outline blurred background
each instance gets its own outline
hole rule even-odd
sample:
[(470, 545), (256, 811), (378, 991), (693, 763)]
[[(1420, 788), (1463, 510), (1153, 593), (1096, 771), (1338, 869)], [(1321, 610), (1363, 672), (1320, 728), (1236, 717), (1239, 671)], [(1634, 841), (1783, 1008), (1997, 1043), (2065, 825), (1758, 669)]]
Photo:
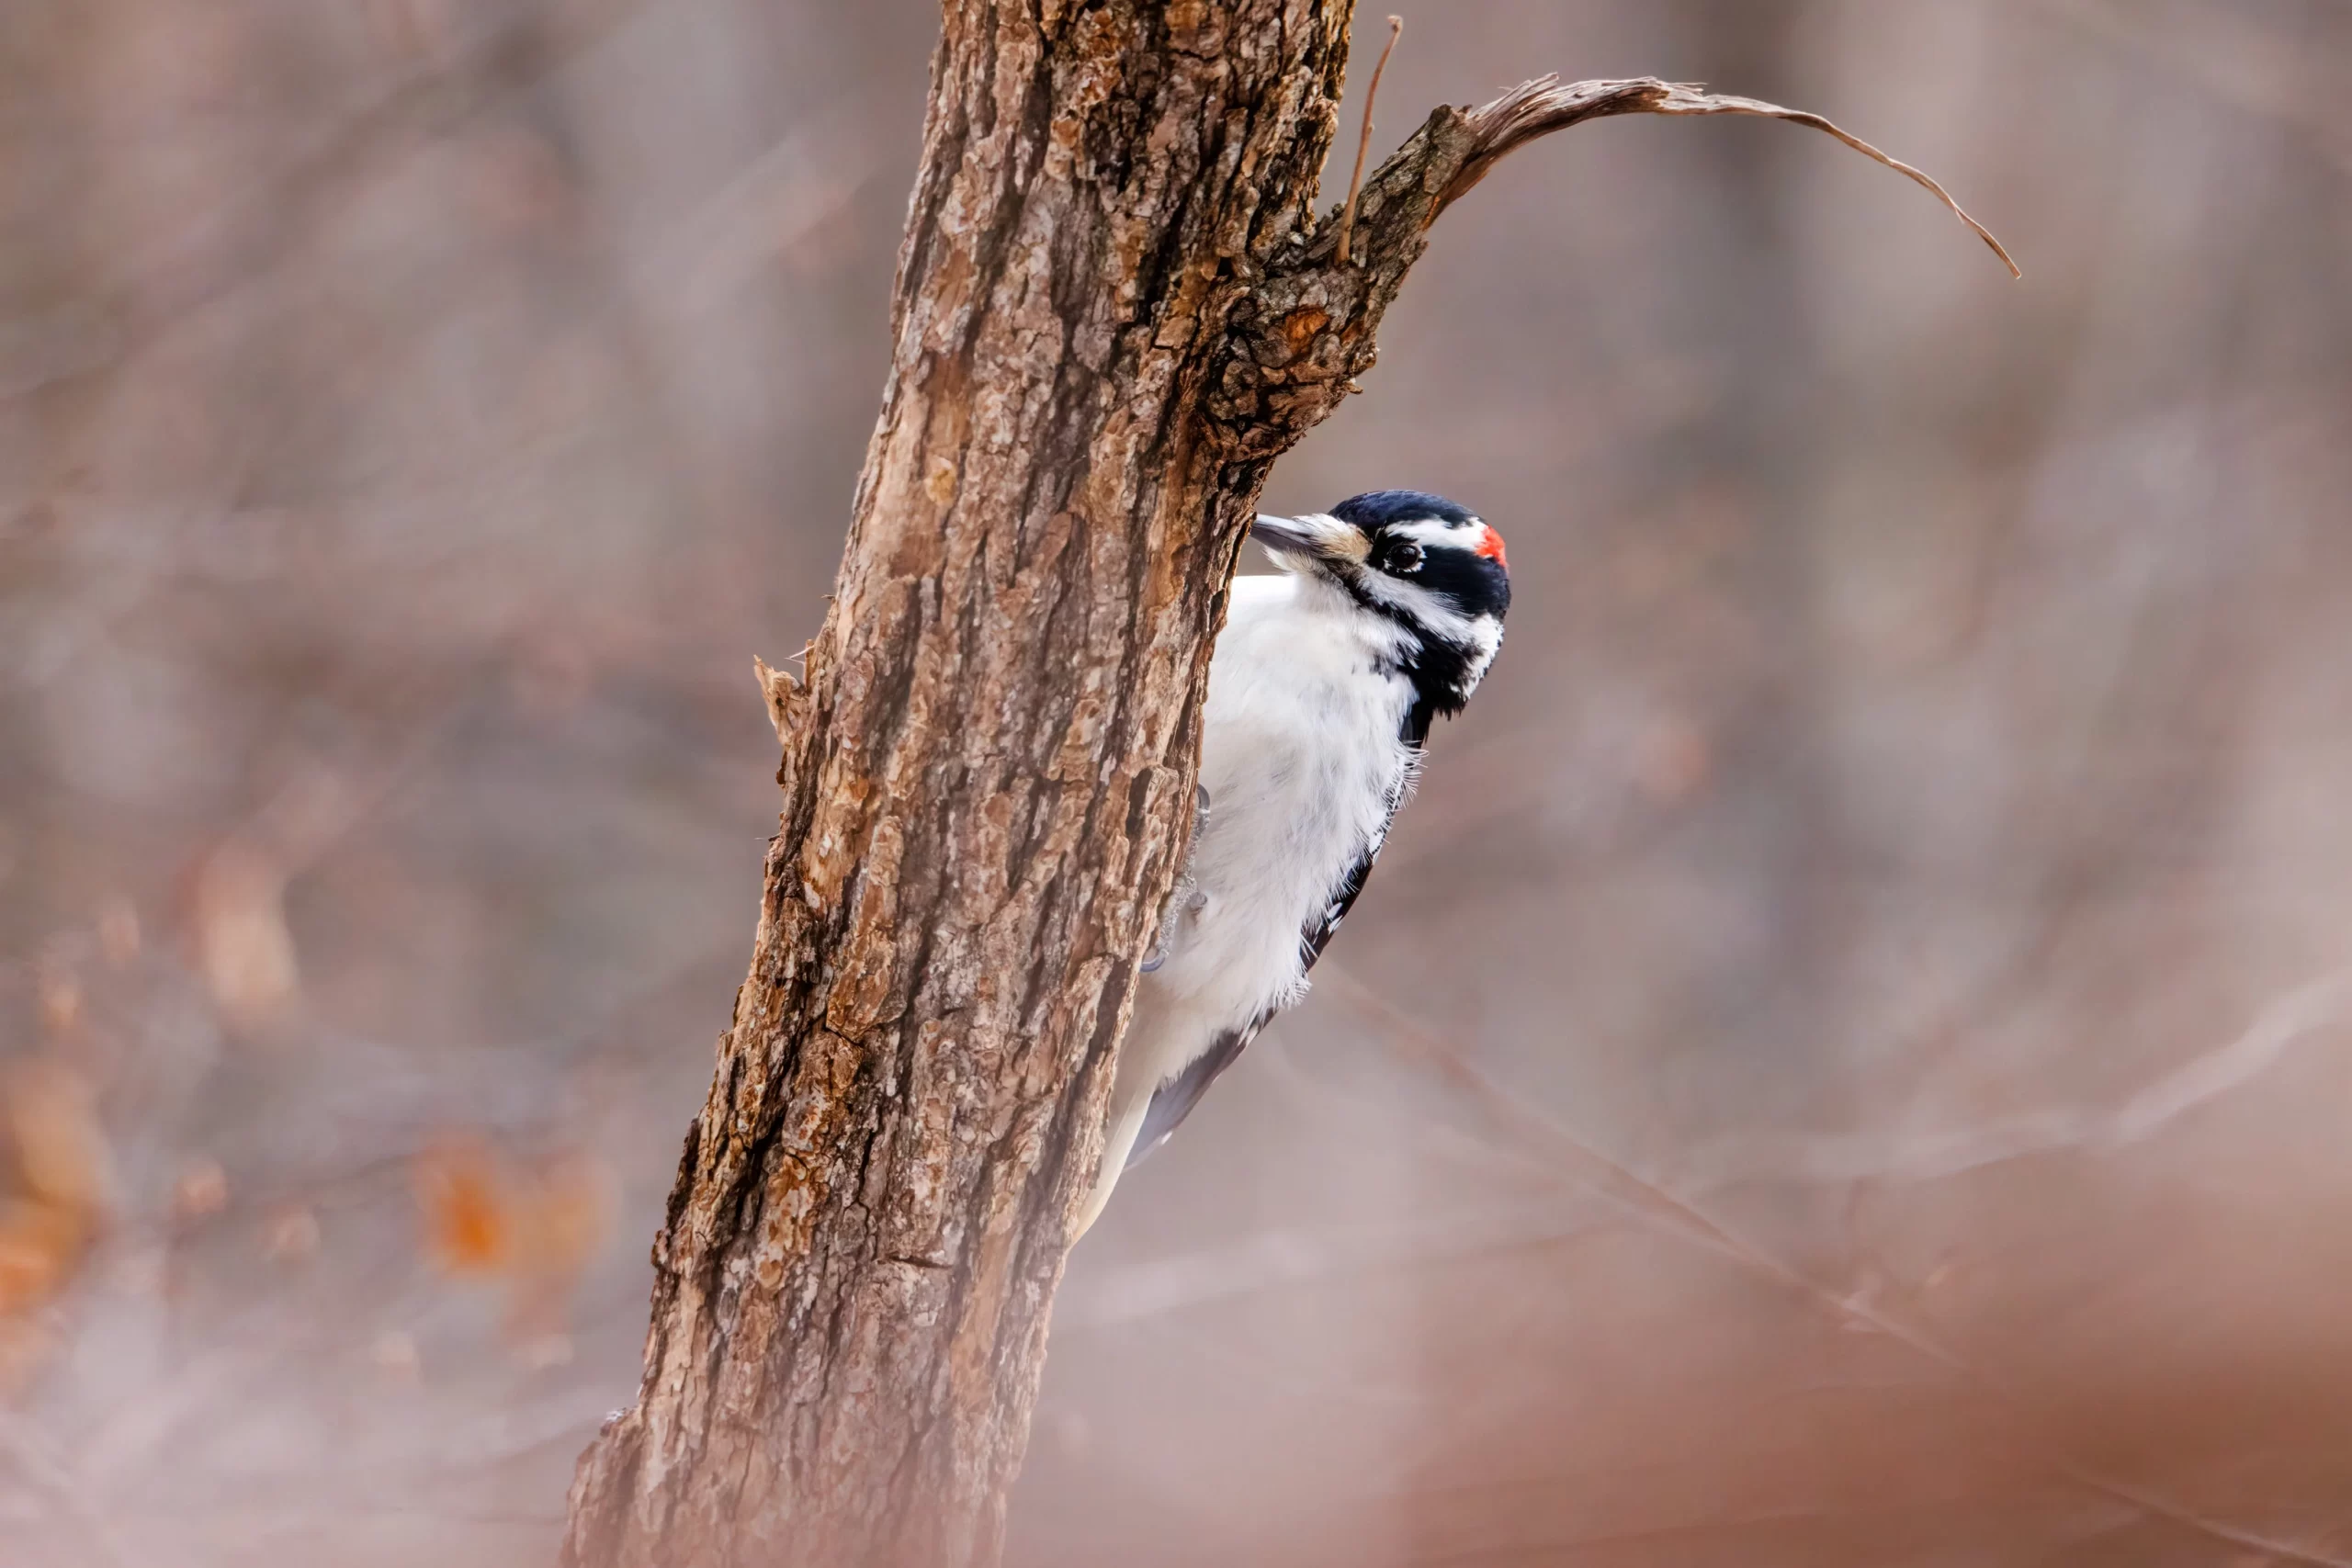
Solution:
[[(1073, 1257), (1011, 1540), (1013, 1564), (2203, 1565), (2352, 1562), (2352, 8), (2336, 0), (1445, 0), (1408, 13), (1375, 141), (1532, 73), (1669, 75), (1817, 109), (1940, 176), (2018, 255), (2018, 284), (1922, 192), (1811, 132), (1758, 121), (1610, 120), (1526, 151), (1450, 214), (1387, 327), (1378, 374), (1274, 476), (1271, 511), (1405, 484), (1468, 501), (1509, 535), (1518, 596), (1510, 645), (1474, 711), (1439, 735), (1425, 784), (1306, 1005), (1260, 1042)], [(16, 0), (0, 10), (0, 1563), (25, 1568), (548, 1562), (573, 1456), (637, 1382), (652, 1229), (751, 943), (776, 750), (752, 671), (815, 631), (881, 383), (889, 284), (937, 13), (916, 0)]]

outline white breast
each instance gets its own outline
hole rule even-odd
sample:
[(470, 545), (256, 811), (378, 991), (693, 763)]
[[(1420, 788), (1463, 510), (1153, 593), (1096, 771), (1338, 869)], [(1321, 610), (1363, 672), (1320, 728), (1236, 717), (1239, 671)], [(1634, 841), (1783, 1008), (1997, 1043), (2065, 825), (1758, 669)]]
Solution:
[(1227, 1030), (1245, 1028), (1268, 1009), (1291, 1005), (1306, 989), (1301, 929), (1322, 913), (1342, 880), (1382, 833), (1409, 779), (1416, 754), (1398, 739), (1412, 691), (1401, 675), (1381, 673), (1376, 664), (1385, 631), (1328, 584), (1284, 574), (1235, 580), (1227, 622), (1213, 655), (1205, 708), (1201, 781), (1210, 795), (1209, 817), (1194, 840), (1190, 868), (1191, 908), (1171, 924), (1163, 964), (1142, 978), (1135, 1025), (1123, 1050), (1116, 1099), (1125, 1104), (1166, 1080)]

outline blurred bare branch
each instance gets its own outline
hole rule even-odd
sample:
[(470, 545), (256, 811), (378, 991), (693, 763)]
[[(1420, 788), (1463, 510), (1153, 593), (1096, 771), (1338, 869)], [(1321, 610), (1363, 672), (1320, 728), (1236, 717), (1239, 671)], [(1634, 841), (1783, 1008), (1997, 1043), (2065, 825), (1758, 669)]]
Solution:
[[(1459, 1048), (1398, 1010), (1345, 969), (1325, 960), (1317, 974), (1344, 992), (1351, 1008), (1378, 1023), (1389, 1042), (1408, 1051), (1454, 1089), (1474, 1099), (1506, 1134), (1542, 1145), (1556, 1162), (1560, 1177), (1607, 1198), (1640, 1218), (1810, 1299), (1820, 1311), (1882, 1334), (2014, 1407), (2031, 1409), (2030, 1393), (2002, 1373), (1981, 1365), (1927, 1332), (1893, 1316), (1864, 1295), (1836, 1292), (1728, 1230), (1689, 1201), (1633, 1171), (1599, 1150), (1530, 1100), (1492, 1081)], [(2139, 1485), (2097, 1471), (2063, 1452), (2045, 1448), (2039, 1456), (2055, 1472), (2083, 1486), (2222, 1543), (2272, 1554), (2284, 1561), (2324, 1568), (2346, 1568), (2351, 1560), (2196, 1512)], [(2332, 1010), (2344, 998), (2333, 989), (2324, 999)]]
[(2111, 1105), (2055, 1108), (2013, 1114), (1982, 1125), (1958, 1128), (1905, 1125), (1858, 1134), (1786, 1140), (1744, 1134), (1693, 1156), (1688, 1165), (1693, 1177), (1713, 1186), (1765, 1178), (1829, 1185), (1860, 1181), (1921, 1183), (1941, 1180), (1995, 1165), (2064, 1150), (2092, 1155), (2113, 1154), (2157, 1136), (2180, 1119), (2250, 1084), (2277, 1066), (2290, 1047), (2324, 1030), (2352, 1021), (2352, 971), (2341, 971), (2293, 988), (2267, 1002), (2243, 1032), (2173, 1067)]

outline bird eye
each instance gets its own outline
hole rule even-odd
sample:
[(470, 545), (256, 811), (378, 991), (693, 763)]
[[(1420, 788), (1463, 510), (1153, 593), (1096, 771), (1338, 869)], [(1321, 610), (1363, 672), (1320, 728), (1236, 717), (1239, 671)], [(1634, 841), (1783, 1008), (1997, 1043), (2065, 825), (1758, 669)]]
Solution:
[(1424, 555), (1422, 547), (1417, 543), (1404, 542), (1396, 547), (1390, 557), (1390, 570), (1406, 574), (1418, 570), (1423, 562)]

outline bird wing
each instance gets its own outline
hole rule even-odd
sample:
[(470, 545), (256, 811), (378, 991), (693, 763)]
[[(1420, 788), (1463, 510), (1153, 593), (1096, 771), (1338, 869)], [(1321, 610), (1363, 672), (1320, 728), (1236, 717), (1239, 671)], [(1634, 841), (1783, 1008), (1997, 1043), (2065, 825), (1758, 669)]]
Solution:
[(1310, 919), (1301, 931), (1303, 966), (1310, 971), (1362, 892), (1406, 795), (1409, 792), (1414, 773), (1424, 751), (1433, 713), (1427, 702), (1416, 700), (1404, 717), (1399, 739), (1412, 755), (1405, 778), (1388, 805), (1388, 814), (1354, 864), (1336, 886), (1319, 917)]
[[(1274, 1014), (1270, 1008), (1252, 1020), (1246, 1027), (1219, 1033), (1209, 1048), (1156, 1090), (1147, 1109), (1141, 1129), (1123, 1168), (1131, 1168), (1167, 1139), (1198, 1103), (1212, 1082), (1230, 1066)], [(1385, 839), (1385, 823), (1336, 886), (1322, 910), (1306, 921), (1300, 933), (1303, 968), (1310, 970), (1360, 896)]]
[(1363, 852), (1335, 888), (1322, 911), (1304, 926), (1301, 932), (1303, 967), (1310, 971), (1361, 894), (1385, 838), (1385, 824), (1380, 832), (1369, 841)]
[(1273, 1013), (1270, 1008), (1244, 1028), (1221, 1032), (1209, 1048), (1156, 1090), (1146, 1110), (1143, 1124), (1122, 1168), (1130, 1168), (1167, 1139), (1200, 1100), (1214, 1079), (1234, 1062)]

